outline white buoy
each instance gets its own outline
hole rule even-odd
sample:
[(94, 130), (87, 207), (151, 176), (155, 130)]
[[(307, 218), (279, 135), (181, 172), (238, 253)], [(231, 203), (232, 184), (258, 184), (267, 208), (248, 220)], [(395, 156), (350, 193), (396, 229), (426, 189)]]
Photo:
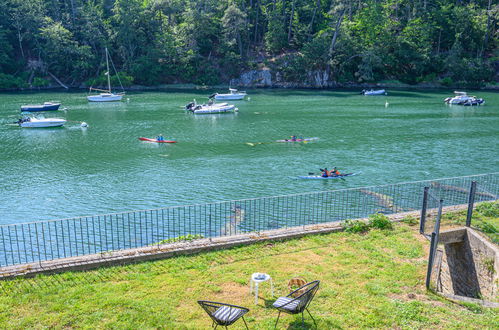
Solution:
[(248, 96), (247, 101), (250, 101), (252, 99), (249, 97)]
[(82, 122), (80, 126), (80, 127), (85, 128), (89, 127), (87, 126), (89, 125), (85, 122)]
[(389, 105), (389, 104), (386, 100), (385, 102), (385, 107), (386, 109)]

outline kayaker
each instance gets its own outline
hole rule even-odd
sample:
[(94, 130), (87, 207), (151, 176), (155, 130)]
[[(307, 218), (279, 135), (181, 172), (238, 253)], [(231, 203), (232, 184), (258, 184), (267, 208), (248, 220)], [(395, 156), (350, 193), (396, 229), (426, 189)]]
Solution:
[(335, 166), (331, 174), (337, 176), (341, 175), (341, 174), (337, 169)]
[(327, 177), (331, 174), (330, 173), (327, 169), (327, 168), (323, 169), (320, 169), (322, 173), (321, 177), (322, 176), (323, 177)]
[(159, 141), (164, 141), (164, 138), (161, 134), (157, 136), (156, 140)]
[(297, 137), (296, 136), (292, 136), (291, 139), (291, 141), (296, 142), (297, 141)]

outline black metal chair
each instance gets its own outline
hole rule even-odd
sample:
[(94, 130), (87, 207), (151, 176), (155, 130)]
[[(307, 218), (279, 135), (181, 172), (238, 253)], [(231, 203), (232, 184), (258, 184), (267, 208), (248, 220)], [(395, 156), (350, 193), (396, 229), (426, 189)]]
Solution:
[[(306, 310), (311, 317), (317, 329), (317, 324), (308, 309), (310, 303), (314, 297), (316, 293), (319, 288), (320, 281), (316, 280), (306, 284), (290, 293), (284, 297), (280, 297), (273, 303), (273, 307), (279, 310), (279, 314), (275, 326), (276, 329), (278, 323), (281, 312), (284, 312), (290, 314), (302, 314), (302, 325), (304, 325), (304, 311)], [(295, 297), (295, 293), (300, 292), (300, 294)]]
[(216, 302), (200, 300), (198, 302), (200, 306), (204, 309), (213, 321), (212, 326), (215, 325), (215, 329), (220, 325), (226, 328), (236, 322), (240, 318), (242, 318), (244, 322), (247, 330), (248, 327), (244, 319), (244, 315), (250, 310), (240, 306)]

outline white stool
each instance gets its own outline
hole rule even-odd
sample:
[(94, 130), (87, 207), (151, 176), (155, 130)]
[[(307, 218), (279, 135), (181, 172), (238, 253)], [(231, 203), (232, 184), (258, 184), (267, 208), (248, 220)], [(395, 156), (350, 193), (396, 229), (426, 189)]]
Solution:
[(251, 275), (250, 284), (250, 294), (252, 294), (254, 290), (255, 294), (255, 304), (258, 304), (258, 295), (259, 283), (261, 283), (270, 280), (272, 297), (274, 297), (274, 294), (273, 281), (270, 275), (263, 273), (254, 273)]

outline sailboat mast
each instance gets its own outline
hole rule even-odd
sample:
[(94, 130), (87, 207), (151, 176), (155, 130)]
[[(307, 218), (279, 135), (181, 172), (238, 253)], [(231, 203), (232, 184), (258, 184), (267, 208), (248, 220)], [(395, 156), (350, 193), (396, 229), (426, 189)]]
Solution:
[(105, 48), (106, 58), (107, 73), (108, 87), (109, 93), (111, 93), (111, 86), (110, 79), (109, 62), (109, 58), (108, 51), (107, 47)]

